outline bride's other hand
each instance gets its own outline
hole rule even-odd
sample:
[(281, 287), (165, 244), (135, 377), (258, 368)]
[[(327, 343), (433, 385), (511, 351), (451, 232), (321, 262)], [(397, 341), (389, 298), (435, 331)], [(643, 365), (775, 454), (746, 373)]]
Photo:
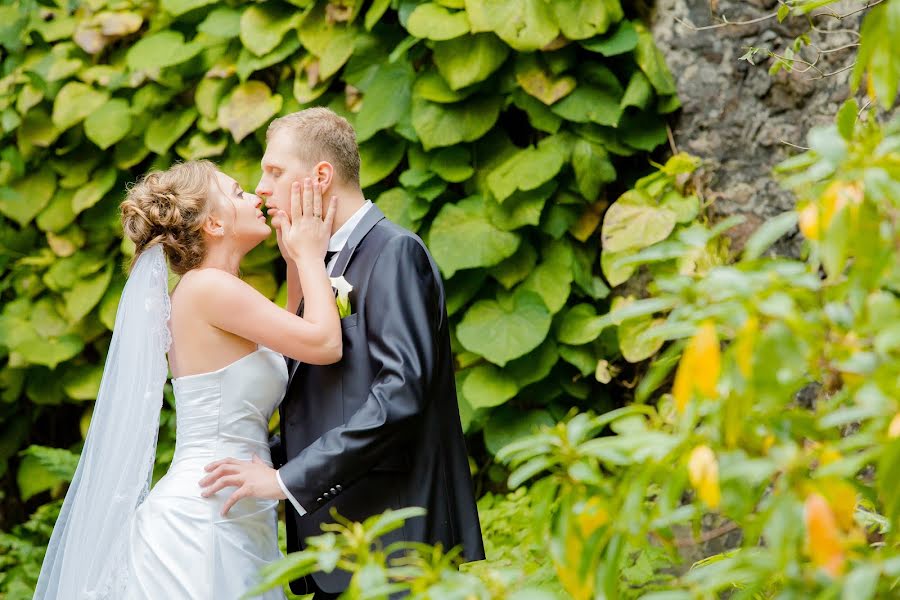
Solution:
[(281, 237), (285, 248), (291, 257), (298, 265), (302, 262), (308, 264), (323, 263), (336, 212), (336, 197), (332, 197), (323, 220), (323, 206), (321, 185), (306, 178), (302, 185), (298, 182), (293, 182), (291, 190), (291, 211), (290, 220), (284, 217), (278, 218), (277, 225), (281, 232)]

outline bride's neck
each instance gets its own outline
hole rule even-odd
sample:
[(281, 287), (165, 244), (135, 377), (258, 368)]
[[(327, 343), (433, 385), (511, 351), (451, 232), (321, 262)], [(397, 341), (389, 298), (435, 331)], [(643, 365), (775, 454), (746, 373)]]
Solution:
[(227, 272), (236, 276), (239, 274), (240, 264), (244, 254), (233, 248), (229, 248), (224, 244), (207, 246), (207, 253), (199, 268), (215, 268)]

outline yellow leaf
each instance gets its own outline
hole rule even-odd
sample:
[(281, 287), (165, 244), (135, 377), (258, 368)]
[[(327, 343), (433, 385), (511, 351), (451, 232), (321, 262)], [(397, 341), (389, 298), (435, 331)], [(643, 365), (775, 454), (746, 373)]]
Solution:
[(857, 504), (857, 493), (855, 488), (847, 482), (837, 478), (827, 478), (820, 482), (819, 487), (832, 508), (838, 524), (844, 532), (854, 529), (855, 525), (854, 516)]
[(838, 577), (843, 573), (846, 559), (839, 534), (836, 518), (826, 499), (818, 493), (812, 493), (807, 498), (804, 505), (804, 519), (807, 533), (806, 546), (812, 562), (833, 577)]
[(892, 439), (900, 437), (900, 413), (896, 414), (890, 424), (888, 430), (888, 437)]
[(710, 508), (714, 510), (718, 508), (721, 499), (720, 492), (717, 460), (714, 453), (708, 446), (701, 445), (694, 448), (689, 457), (688, 466), (689, 480), (697, 492), (699, 498)]
[(577, 522), (584, 540), (589, 537), (598, 529), (609, 522), (609, 514), (606, 508), (598, 498), (592, 497), (577, 510)]
[(683, 355), (677, 371), (672, 391), (677, 409), (683, 412), (694, 390), (707, 397), (712, 398), (717, 397), (716, 387), (721, 369), (721, 356), (719, 344), (714, 324), (708, 321), (703, 323), (689, 342)]
[(750, 316), (745, 322), (738, 332), (735, 344), (736, 360), (740, 371), (744, 377), (749, 377), (752, 371), (752, 366), (753, 350), (759, 327), (759, 322), (756, 316)]
[(820, 236), (819, 211), (817, 205), (810, 203), (798, 212), (798, 224), (801, 232), (808, 240), (819, 240)]

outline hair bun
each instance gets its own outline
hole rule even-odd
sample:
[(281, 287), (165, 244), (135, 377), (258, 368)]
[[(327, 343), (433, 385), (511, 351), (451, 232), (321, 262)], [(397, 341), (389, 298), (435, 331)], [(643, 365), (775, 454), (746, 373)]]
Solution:
[(200, 160), (177, 164), (165, 171), (154, 171), (149, 173), (128, 189), (126, 197), (121, 206), (122, 224), (125, 235), (136, 245), (135, 258), (154, 245), (162, 244), (173, 271), (182, 274), (200, 265), (205, 255), (205, 246), (201, 229), (209, 211), (209, 189), (217, 169), (210, 161)]

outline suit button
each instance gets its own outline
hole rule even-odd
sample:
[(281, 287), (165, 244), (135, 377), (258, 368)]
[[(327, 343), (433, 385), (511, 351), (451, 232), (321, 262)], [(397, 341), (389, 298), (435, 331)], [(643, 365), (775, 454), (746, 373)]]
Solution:
[(342, 491), (342, 487), (339, 485), (334, 486), (336, 487), (337, 492), (341, 492)]
[(337, 491), (333, 486), (330, 490), (331, 494), (336, 494), (337, 492)]
[(321, 497), (320, 496), (317, 500), (317, 503), (321, 503), (323, 502), (323, 498)]

